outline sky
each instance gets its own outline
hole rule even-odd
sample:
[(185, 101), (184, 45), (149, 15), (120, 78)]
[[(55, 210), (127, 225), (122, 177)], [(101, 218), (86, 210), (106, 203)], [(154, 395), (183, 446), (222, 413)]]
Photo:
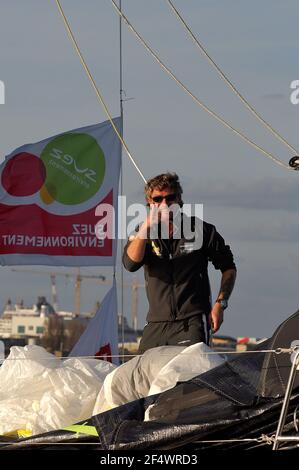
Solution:
[[(237, 282), (225, 315), (225, 321), (219, 333), (232, 336), (268, 337), (281, 322), (298, 309), (299, 223), (298, 172), (290, 172), (275, 164), (222, 126), (196, 105), (157, 65), (128, 29), (123, 25), (124, 136), (132, 154), (146, 178), (167, 171), (177, 171), (183, 187), (184, 202), (204, 204), (204, 220), (215, 225), (233, 251), (238, 269)], [(106, 120), (106, 116), (98, 101), (68, 38), (54, 0), (0, 0), (0, 79), (5, 85), (5, 104), (0, 104), (0, 160), (20, 145), (41, 140), (54, 134)], [(298, 46), (298, 2), (294, 0), (235, 1), (229, 0), (173, 0), (176, 6), (213, 58), (261, 115), (295, 147), (299, 149), (299, 106), (291, 103), (291, 81), (299, 79)], [(185, 84), (210, 107), (257, 143), (287, 163), (294, 154), (256, 121), (220, 79), (193, 43), (164, 0), (122, 0), (124, 12), (137, 29)], [(62, 0), (63, 7), (90, 68), (113, 116), (119, 116), (119, 18), (109, 0)], [(12, 272), (11, 267), (0, 267), (0, 311), (9, 296), (14, 301), (22, 298), (27, 305), (32, 305), (39, 294), (51, 299), (49, 268), (28, 267), (46, 272), (42, 274)], [(122, 169), (124, 193), (129, 202), (143, 202), (143, 182), (124, 152)], [(101, 300), (108, 288), (86, 279), (81, 286), (82, 311), (91, 310), (97, 300)], [(61, 309), (72, 310), (74, 305), (74, 283), (60, 275), (57, 279), (58, 300)], [(119, 308), (131, 322), (131, 290), (126, 287), (122, 296), (119, 288)], [(138, 327), (144, 327), (147, 306), (144, 289), (140, 288), (138, 311)], [(214, 299), (220, 286), (220, 274), (211, 267), (210, 274)], [(111, 279), (112, 268), (84, 268), (86, 274), (103, 274)], [(121, 279), (120, 249), (118, 250), (117, 277)], [(133, 275), (123, 272), (126, 283), (132, 283)], [(143, 274), (141, 270), (136, 276), (143, 283)]]

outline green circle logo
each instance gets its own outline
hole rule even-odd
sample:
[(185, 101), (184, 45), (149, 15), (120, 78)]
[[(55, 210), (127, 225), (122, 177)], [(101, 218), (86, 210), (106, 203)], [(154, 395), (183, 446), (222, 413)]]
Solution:
[(41, 154), (41, 158), (45, 165), (46, 169), (46, 179), (43, 187), (41, 191), (42, 198), (48, 203), (54, 200), (67, 205), (75, 205), (85, 202), (97, 193), (103, 181), (105, 172), (105, 159), (103, 151), (95, 139), (87, 134), (68, 133), (57, 137), (47, 144)]

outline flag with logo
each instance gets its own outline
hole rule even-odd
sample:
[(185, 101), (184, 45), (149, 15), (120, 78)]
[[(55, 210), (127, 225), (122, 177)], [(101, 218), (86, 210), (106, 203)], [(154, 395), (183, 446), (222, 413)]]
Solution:
[[(69, 131), (33, 144), (24, 145), (11, 153), (0, 166), (0, 265), (17, 265), (28, 264), (75, 266), (114, 265), (116, 256), (116, 237), (105, 237), (105, 233), (116, 234), (118, 184), (121, 160), (121, 144), (110, 122), (105, 122)], [(119, 130), (121, 123), (121, 118), (115, 118), (114, 123)]]
[(118, 326), (117, 303), (117, 294), (116, 283), (114, 279), (112, 288), (109, 291), (104, 298), (102, 303), (95, 315), (89, 322), (87, 327), (70, 353), (69, 356), (96, 356), (100, 359), (109, 361), (119, 365), (118, 354)]

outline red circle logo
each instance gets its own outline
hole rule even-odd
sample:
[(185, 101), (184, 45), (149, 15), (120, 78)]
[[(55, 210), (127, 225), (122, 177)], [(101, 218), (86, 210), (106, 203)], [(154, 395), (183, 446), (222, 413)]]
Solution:
[(6, 164), (2, 174), (2, 184), (4, 188), (10, 195), (18, 197), (30, 196), (40, 190), (40, 189), (44, 183), (46, 175), (46, 171), (45, 166), (42, 160), (34, 155), (26, 152), (22, 152), (13, 156)]

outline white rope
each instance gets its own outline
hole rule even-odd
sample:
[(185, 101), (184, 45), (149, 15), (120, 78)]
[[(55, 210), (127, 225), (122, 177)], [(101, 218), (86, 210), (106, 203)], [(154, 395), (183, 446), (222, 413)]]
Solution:
[[(274, 443), (274, 436), (269, 436), (262, 433), (261, 437), (257, 438), (224, 439), (208, 440), (201, 440), (191, 441), (195, 444), (212, 443), (221, 443), (250, 442), (254, 442), (261, 443), (265, 442), (270, 445)], [(45, 442), (29, 442), (29, 445), (79, 445), (99, 445), (99, 442), (75, 442), (77, 441), (71, 442), (62, 442), (49, 441)], [(0, 445), (6, 445), (10, 446), (11, 445), (20, 443), (20, 441), (0, 441)], [(79, 434), (78, 438), (80, 438), (80, 430)], [(34, 436), (31, 437), (34, 438)]]
[(293, 421), (294, 427), (297, 433), (299, 433), (299, 430), (297, 422), (298, 420), (297, 415), (297, 411), (299, 407), (299, 404), (295, 409), (293, 415)]
[(73, 33), (70, 25), (65, 15), (59, 0), (55, 0), (59, 11), (63, 19), (63, 21), (69, 36), (73, 44), (83, 66), (92, 85), (94, 89), (98, 99), (102, 106), (112, 126), (120, 141), (125, 149), (128, 156), (139, 174), (146, 184), (146, 179), (136, 163), (126, 143), (119, 132), (114, 122), (111, 114), (98, 87), (97, 86), (93, 77), (89, 69), (81, 51)]
[[(247, 354), (270, 353), (279, 355), (282, 354), (291, 354), (295, 348), (276, 348), (278, 349), (273, 349), (241, 351), (217, 351), (201, 352), (197, 352), (196, 355), (201, 355), (205, 356), (214, 355), (234, 355)], [(86, 356), (58, 356), (47, 358), (46, 361), (61, 359), (60, 360), (79, 358), (77, 359), (99, 359), (103, 358), (107, 359), (107, 356), (101, 356), (90, 355)], [(144, 354), (121, 354), (117, 355), (108, 355), (109, 358), (136, 357), (142, 357)], [(35, 360), (31, 358), (11, 358), (7, 357), (6, 359), (1, 359), (0, 363), (3, 363), (4, 361), (27, 360)], [(167, 357), (173, 357), (173, 354), (167, 353), (160, 353), (160, 356)], [(194, 353), (184, 353), (184, 356), (194, 356)]]
[(209, 108), (184, 85), (182, 81), (178, 79), (168, 66), (161, 60), (157, 54), (148, 44), (137, 31), (130, 22), (124, 14), (118, 7), (118, 6), (114, 0), (110, 0), (114, 7), (118, 13), (124, 20), (128, 27), (135, 35), (142, 44), (154, 58), (158, 62), (161, 67), (190, 97), (202, 108), (209, 114), (242, 139), (257, 150), (258, 150), (273, 161), (288, 170), (294, 170), (290, 166), (286, 164), (275, 156), (261, 147), (257, 144), (251, 140), (244, 134), (240, 131), (236, 129), (232, 126), (220, 116), (213, 111)]
[(243, 438), (237, 439), (239, 438), (231, 439), (226, 439), (206, 440), (202, 440), (192, 441), (192, 443), (201, 443), (199, 444), (206, 443), (224, 443), (245, 442), (254, 442), (261, 443), (265, 442), (270, 445), (273, 444), (274, 440), (274, 436), (270, 436), (263, 434), (258, 438)]
[(204, 55), (208, 60), (210, 64), (214, 67), (220, 76), (226, 83), (229, 87), (238, 97), (248, 110), (279, 140), (283, 143), (293, 152), (298, 156), (298, 150), (296, 149), (282, 136), (262, 117), (258, 113), (255, 109), (237, 89), (231, 81), (212, 58), (204, 47), (199, 41), (175, 6), (171, 0), (166, 0), (173, 11), (177, 17), (181, 22), (195, 43)]

